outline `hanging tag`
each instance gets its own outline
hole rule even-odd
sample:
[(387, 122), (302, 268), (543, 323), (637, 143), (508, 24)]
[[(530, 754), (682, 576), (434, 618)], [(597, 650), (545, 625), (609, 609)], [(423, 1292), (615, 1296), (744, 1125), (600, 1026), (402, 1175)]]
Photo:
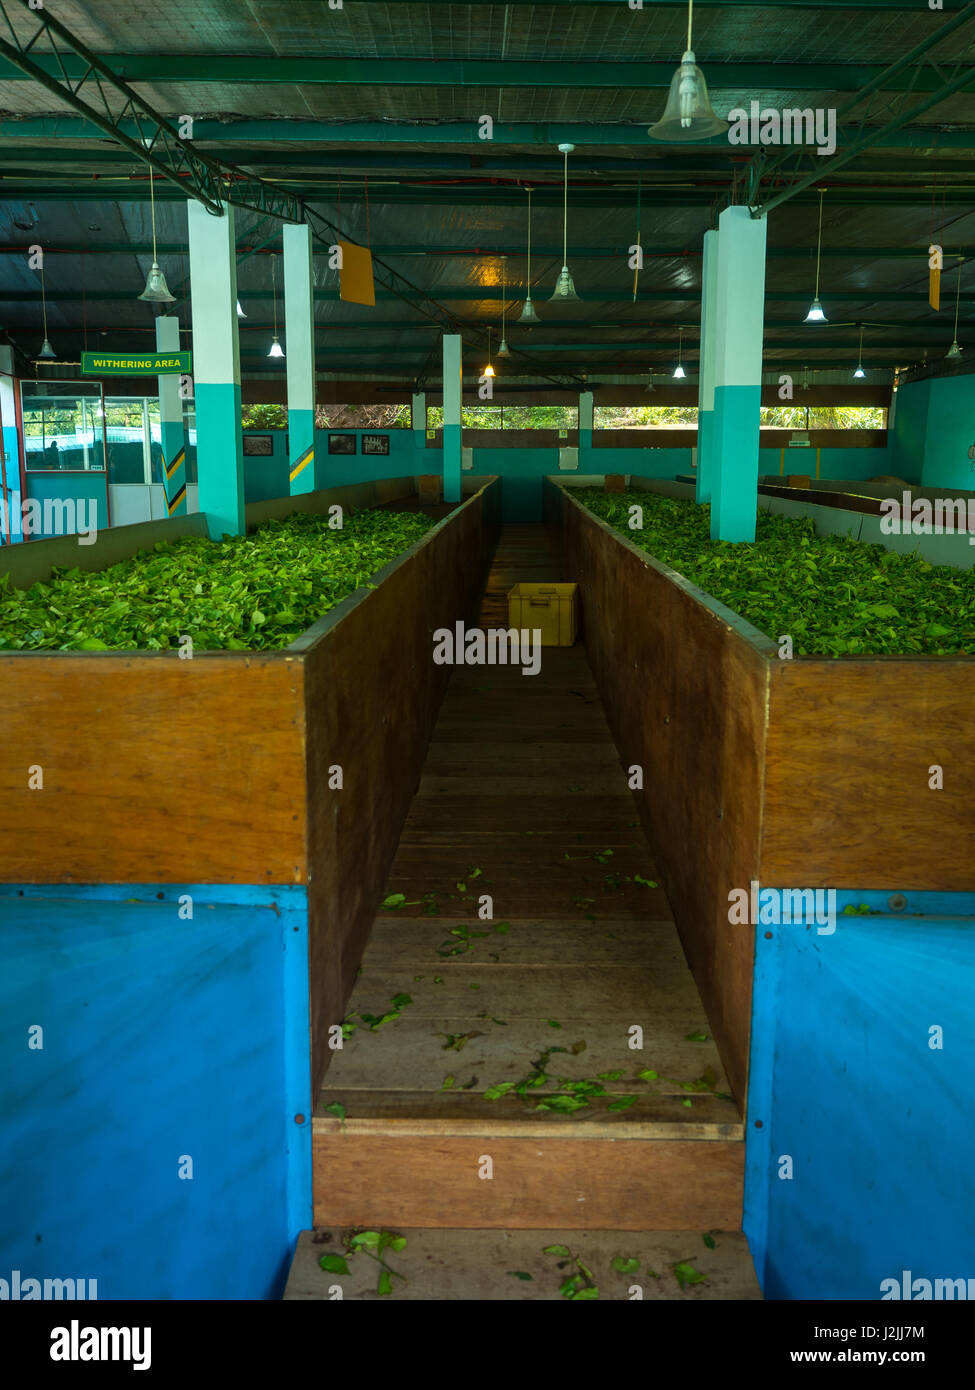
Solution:
[(342, 255), (340, 275), (340, 300), (371, 306), (375, 306), (375, 295), (371, 252), (368, 248), (340, 240)]

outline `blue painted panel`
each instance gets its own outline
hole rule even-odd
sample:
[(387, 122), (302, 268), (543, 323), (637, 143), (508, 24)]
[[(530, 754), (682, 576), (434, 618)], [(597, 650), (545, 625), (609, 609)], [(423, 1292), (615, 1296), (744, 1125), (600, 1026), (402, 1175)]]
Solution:
[[(97, 1278), (99, 1298), (181, 1299), (277, 1297), (298, 1231), (311, 1223), (311, 1183), (306, 906), (301, 898), (266, 889), (152, 888), (61, 889), (59, 899), (6, 887), (0, 897), (0, 949), (5, 966), (0, 986), (2, 1198), (0, 1202), (0, 1265), (28, 1277)], [(186, 891), (194, 896), (194, 920), (180, 921), (175, 902)], [(29, 1050), (28, 1030), (35, 1024), (44, 1027), (44, 1050)], [(193, 1157), (193, 1179), (179, 1179), (180, 1156)], [(159, 892), (164, 900), (131, 902), (124, 899)]]
[[(971, 1078), (975, 1071), (975, 1030), (970, 1002), (975, 992), (975, 896), (968, 894), (907, 894), (909, 915), (886, 911), (888, 893), (837, 893), (837, 929), (832, 936), (799, 926), (757, 927), (747, 1150), (745, 1229), (767, 1298), (879, 1300), (882, 1281), (904, 1276), (934, 1280), (975, 1277), (975, 1206), (971, 1199)], [(872, 906), (881, 916), (844, 916), (847, 904)], [(793, 1178), (778, 1176), (783, 1155), (793, 1159)], [(943, 1028), (943, 1049), (931, 1048), (931, 1028)]]
[(77, 530), (77, 502), (84, 501), (83, 511), (85, 523), (93, 514), (97, 516), (97, 527), (100, 531), (108, 526), (105, 471), (59, 471), (46, 473), (27, 472), (27, 499), (37, 499), (42, 505), (36, 522), (42, 528), (37, 530), (32, 518), (30, 539), (46, 538), (61, 534), (70, 534)]

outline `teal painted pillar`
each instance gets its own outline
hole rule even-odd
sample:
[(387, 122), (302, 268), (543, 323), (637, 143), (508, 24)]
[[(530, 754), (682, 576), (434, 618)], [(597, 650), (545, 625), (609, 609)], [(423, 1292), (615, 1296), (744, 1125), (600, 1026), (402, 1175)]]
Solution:
[(23, 541), (23, 520), (20, 465), (20, 443), (16, 425), (16, 413), (13, 350), (12, 346), (0, 346), (0, 421), (2, 425), (2, 438), (0, 442), (4, 458), (0, 461), (0, 482), (3, 486), (2, 497), (3, 505), (0, 509), (0, 544), (19, 542)]
[(224, 533), (241, 534), (245, 531), (239, 347), (238, 335), (234, 207), (226, 206), (222, 216), (213, 216), (195, 198), (188, 203), (188, 229), (193, 329), (193, 367), (196, 418), (199, 509), (206, 514), (210, 536), (218, 540)]
[(416, 467), (418, 473), (423, 473), (426, 466), (425, 454), (426, 446), (427, 405), (425, 392), (412, 394), (411, 409), (411, 434), (414, 451), (417, 460)]
[(285, 224), (283, 231), (283, 253), (284, 275), (290, 494), (313, 492), (317, 484), (314, 447), (315, 407), (315, 349), (314, 280), (311, 227), (303, 224)]
[(716, 336), (718, 231), (712, 229), (705, 232), (703, 244), (699, 390), (698, 413), (696, 492), (696, 500), (700, 503), (710, 503), (713, 459), (714, 391), (715, 378)]
[(711, 538), (736, 542), (754, 542), (756, 525), (766, 248), (766, 218), (753, 218), (745, 206), (731, 206), (720, 213), (717, 261), (716, 332), (714, 380), (714, 412), (711, 439)]
[(462, 434), (461, 417), (462, 393), (462, 341), (460, 335), (444, 335), (442, 339), (443, 357), (443, 494), (445, 502), (459, 502), (461, 495)]
[(591, 471), (588, 456), (592, 449), (594, 420), (594, 396), (592, 391), (586, 391), (579, 394), (578, 422), (579, 470), (584, 473)]
[[(161, 443), (167, 516), (185, 515), (187, 511), (186, 458), (182, 400), (179, 375), (162, 375), (157, 378), (161, 428)], [(171, 315), (161, 315), (156, 318), (156, 347), (159, 352), (178, 352), (180, 348), (180, 331), (178, 317)]]

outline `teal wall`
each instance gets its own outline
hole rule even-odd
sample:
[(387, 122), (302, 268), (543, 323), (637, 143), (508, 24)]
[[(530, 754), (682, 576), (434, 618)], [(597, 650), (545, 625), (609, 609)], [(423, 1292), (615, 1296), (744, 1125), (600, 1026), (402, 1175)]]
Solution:
[(899, 476), (926, 487), (975, 490), (975, 460), (968, 459), (968, 449), (975, 441), (975, 374), (916, 381), (898, 388), (891, 452), (897, 466), (893, 471)]
[[(866, 480), (874, 476), (894, 474), (908, 477), (895, 468), (890, 448), (821, 448), (819, 477), (823, 479)], [(816, 472), (816, 448), (787, 448), (784, 460), (784, 474), (808, 474), (815, 482)], [(781, 460), (781, 448), (760, 449), (759, 472), (761, 476), (779, 475)]]
[[(50, 499), (93, 499), (97, 505), (97, 526), (100, 531), (109, 525), (106, 492), (106, 476), (104, 471), (81, 471), (73, 472), (65, 470), (53, 472), (27, 472), (27, 497), (41, 500)], [(28, 540), (47, 538), (59, 533), (52, 529), (32, 532)]]
[[(398, 428), (386, 430), (318, 430), (315, 434), (316, 488), (325, 488), (372, 480), (441, 472), (442, 456), (440, 449), (426, 449), (422, 435), (417, 443), (412, 430)], [(472, 450), (473, 473), (503, 476), (503, 514), (506, 521), (524, 522), (541, 520), (542, 478), (559, 472), (559, 448), (478, 448)], [(592, 448), (580, 447), (578, 474), (623, 473), (665, 479), (692, 473), (692, 448)], [(271, 434), (274, 452), (271, 458), (244, 457), (245, 497), (249, 503), (288, 495), (289, 464), (285, 430), (244, 431), (245, 435)], [(839, 479), (864, 479), (893, 471), (888, 449), (821, 449), (820, 454), (820, 477)], [(785, 472), (807, 472), (815, 476), (816, 449), (786, 450)], [(360, 451), (362, 433), (389, 433), (390, 456), (363, 456)], [(328, 433), (355, 433), (358, 438), (356, 455), (328, 455)], [(780, 452), (777, 448), (760, 450), (760, 473), (779, 474)], [(569, 481), (575, 470), (563, 474)]]

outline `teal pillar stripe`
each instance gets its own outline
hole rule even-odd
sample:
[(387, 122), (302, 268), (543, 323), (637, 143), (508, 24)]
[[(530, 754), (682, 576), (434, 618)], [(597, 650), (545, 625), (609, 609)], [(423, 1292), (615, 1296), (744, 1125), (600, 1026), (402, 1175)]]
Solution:
[(199, 466), (199, 509), (206, 514), (210, 538), (219, 539), (224, 533), (243, 534), (245, 529), (242, 437), (241, 432), (241, 389), (238, 383), (197, 383), (195, 400)]
[(714, 428), (714, 410), (699, 410), (698, 423), (696, 492), (696, 502), (705, 504), (711, 502)]
[(736, 542), (752, 542), (755, 538), (759, 460), (759, 435), (757, 425), (761, 400), (761, 386), (716, 386), (712, 437), (719, 442), (720, 452), (711, 503), (710, 538)]
[(185, 437), (182, 423), (161, 421), (161, 442), (163, 458), (163, 479), (165, 488), (167, 511), (168, 516), (185, 515), (187, 511)]
[(5, 513), (2, 518), (2, 532), (0, 543), (6, 543), (8, 539), (12, 543), (23, 541), (22, 516), (22, 506), (18, 454), (18, 436), (15, 426), (4, 424), (2, 434), (2, 447), (6, 457), (4, 464), (6, 474)]
[(443, 428), (443, 481), (445, 502), (459, 502), (461, 495), (462, 437), (462, 429), (460, 424), (445, 424)]
[(317, 483), (314, 438), (314, 411), (309, 409), (289, 409), (288, 420), (290, 495), (296, 495), (314, 491)]

